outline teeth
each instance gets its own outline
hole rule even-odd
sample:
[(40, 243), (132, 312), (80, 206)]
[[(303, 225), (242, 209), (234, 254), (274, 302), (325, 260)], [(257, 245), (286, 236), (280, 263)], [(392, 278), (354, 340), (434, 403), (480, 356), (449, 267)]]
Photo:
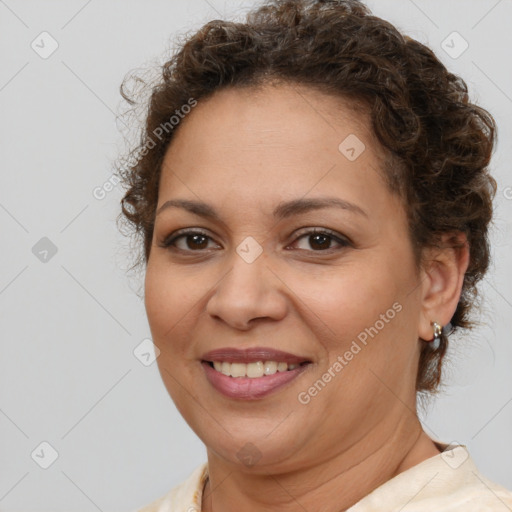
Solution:
[(248, 364), (223, 362), (215, 361), (213, 364), (215, 370), (232, 377), (240, 377), (259, 378), (265, 375), (272, 375), (278, 372), (282, 372), (295, 369), (299, 367), (299, 364), (289, 364), (285, 362), (268, 361), (262, 362), (263, 361), (253, 362)]
[(231, 368), (231, 364), (227, 362), (223, 362), (221, 366), (221, 372), (226, 375), (229, 376), (230, 376)]
[(264, 374), (264, 367), (263, 362), (254, 362), (246, 365), (240, 365), (242, 366), (246, 366), (246, 371), (245, 375), (246, 375), (251, 378), (255, 378), (262, 377)]
[(232, 363), (231, 365), (231, 369), (230, 373), (232, 377), (243, 377), (247, 375), (247, 365), (243, 363)]
[(271, 375), (276, 373), (278, 368), (278, 363), (274, 361), (266, 361), (263, 366), (264, 366), (264, 374), (267, 375)]
[(277, 371), (281, 372), (286, 371), (287, 371), (288, 367), (287, 363), (281, 362), (279, 362), (277, 366)]

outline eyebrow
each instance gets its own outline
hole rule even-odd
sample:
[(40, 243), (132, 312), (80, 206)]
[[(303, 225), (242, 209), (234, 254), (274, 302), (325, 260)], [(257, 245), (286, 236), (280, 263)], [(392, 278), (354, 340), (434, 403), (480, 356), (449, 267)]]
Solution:
[[(277, 219), (282, 219), (316, 210), (335, 207), (354, 213), (361, 215), (368, 218), (368, 214), (360, 207), (348, 201), (335, 197), (318, 197), (320, 198), (298, 199), (279, 203), (273, 212), (273, 216)], [(211, 205), (201, 201), (182, 199), (167, 200), (157, 211), (156, 217), (163, 211), (170, 208), (181, 208), (186, 210), (193, 214), (213, 220), (222, 222), (220, 216)]]

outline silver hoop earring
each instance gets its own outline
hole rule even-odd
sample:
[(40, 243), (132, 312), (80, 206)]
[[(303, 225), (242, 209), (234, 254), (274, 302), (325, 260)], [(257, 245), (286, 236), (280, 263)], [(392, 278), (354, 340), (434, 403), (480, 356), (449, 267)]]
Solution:
[(434, 351), (438, 350), (438, 349), (440, 345), (441, 335), (443, 331), (443, 327), (438, 323), (434, 321), (431, 324), (433, 328), (433, 337), (431, 340), (427, 340), (426, 339), (427, 343), (431, 344), (431, 349)]

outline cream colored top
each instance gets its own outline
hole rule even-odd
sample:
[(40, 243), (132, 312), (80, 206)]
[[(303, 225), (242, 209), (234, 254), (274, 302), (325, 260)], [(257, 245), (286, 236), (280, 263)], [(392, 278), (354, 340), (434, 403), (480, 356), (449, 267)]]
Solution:
[[(414, 466), (394, 477), (373, 491), (347, 510), (348, 512), (512, 512), (512, 492), (488, 480), (479, 473), (465, 446), (454, 446)], [(184, 482), (172, 489), (169, 493), (138, 512), (200, 512), (204, 486), (208, 476), (207, 463), (197, 468)]]

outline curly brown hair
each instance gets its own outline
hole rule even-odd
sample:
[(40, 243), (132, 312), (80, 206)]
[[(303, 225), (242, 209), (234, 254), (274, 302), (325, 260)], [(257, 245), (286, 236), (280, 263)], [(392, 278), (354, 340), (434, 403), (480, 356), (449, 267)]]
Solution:
[[(160, 69), (158, 82), (152, 86), (139, 145), (127, 156), (131, 163), (117, 170), (126, 190), (119, 220), (124, 220), (143, 248), (136, 265), (147, 263), (151, 248), (162, 160), (176, 130), (170, 120), (198, 100), (204, 100), (220, 89), (228, 87), (257, 87), (276, 80), (286, 83), (308, 85), (328, 94), (351, 99), (364, 106), (371, 115), (372, 128), (386, 155), (384, 173), (391, 190), (401, 197), (409, 219), (410, 234), (418, 266), (423, 248), (440, 246), (442, 234), (462, 232), (466, 235), (470, 250), (470, 263), (464, 278), (461, 296), (451, 322), (454, 330), (473, 326), (469, 314), (477, 296), (476, 285), (489, 267), (488, 226), (492, 217), (492, 203), (497, 184), (487, 170), (496, 137), (495, 121), (489, 112), (469, 101), (466, 83), (460, 77), (450, 73), (429, 48), (398, 31), (392, 24), (375, 16), (359, 0), (268, 0), (249, 13), (245, 23), (213, 20), (184, 40), (174, 54)], [(418, 392), (436, 392), (440, 382), (442, 361), (447, 348), (447, 335), (443, 332), (439, 349), (434, 352), (426, 342), (422, 344), (416, 386)], [(126, 76), (121, 87), (121, 95), (132, 106), (137, 104), (128, 91)]]

